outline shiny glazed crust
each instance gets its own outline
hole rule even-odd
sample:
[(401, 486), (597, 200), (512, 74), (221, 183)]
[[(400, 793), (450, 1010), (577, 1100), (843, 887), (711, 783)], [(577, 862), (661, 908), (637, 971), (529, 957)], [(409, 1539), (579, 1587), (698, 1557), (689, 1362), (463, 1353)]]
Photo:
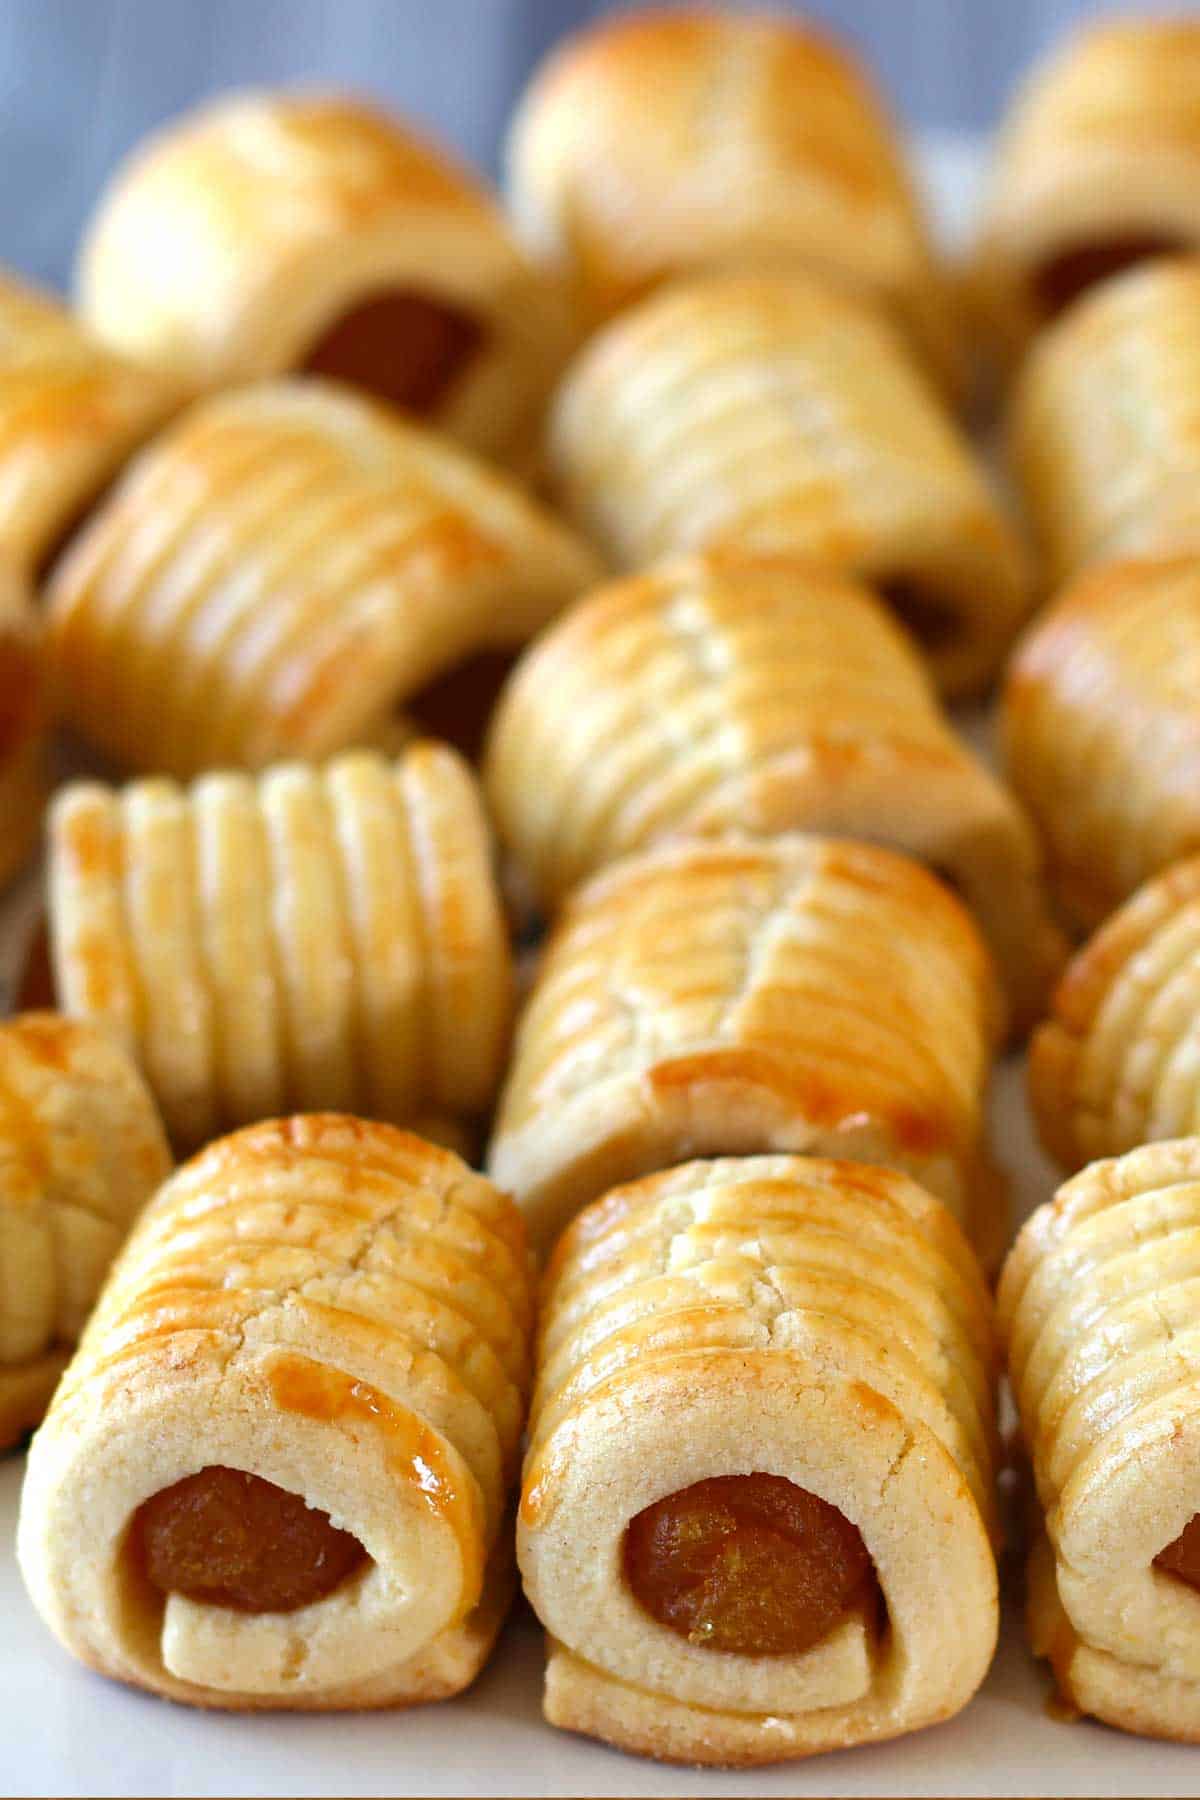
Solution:
[[(158, 1192), (117, 1265), (30, 1455), (18, 1533), (21, 1570), (38, 1611), (68, 1651), (104, 1673), (191, 1704), (240, 1708), (335, 1709), (405, 1704), (457, 1693), (482, 1667), (504, 1611), (506, 1486), (514, 1475), (524, 1411), (532, 1301), (522, 1226), (510, 1202), (453, 1155), (391, 1128), (333, 1114), (266, 1122), (213, 1145)], [(213, 1463), (244, 1469), (299, 1494), (360, 1540), (370, 1559), (323, 1599), (292, 1613), (244, 1613), (150, 1590), (125, 1545), (132, 1514), (150, 1496)]]
[(1143, 881), (1200, 845), (1200, 558), (1189, 557), (1113, 564), (1080, 577), (1029, 631), (1010, 665), (1002, 715), (1004, 751), (1009, 777), (1044, 840), (1051, 883), (1065, 915), (1083, 927), (1096, 926)]
[(518, 646), (598, 575), (593, 554), (517, 486), (437, 436), (335, 384), (309, 380), (267, 383), (200, 403), (139, 458), (60, 564), (50, 588), (51, 632), (62, 710), (76, 729), (130, 768), (183, 775), (220, 766), (256, 767), (290, 755), (316, 759), (348, 746), (395, 741), (404, 700), (478, 650)]
[(1037, 1482), (1048, 1540), (1035, 1549), (1030, 1568), (1029, 1621), (1035, 1651), (1049, 1657), (1065, 1694), (1076, 1706), (1127, 1730), (1190, 1741), (1200, 1739), (1200, 1594), (1152, 1565), (1190, 1522), (1200, 1494), (1200, 1384), (1197, 1380), (1196, 1290), (1200, 1279), (1200, 1140), (1190, 1138), (1142, 1147), (1117, 1160), (1094, 1163), (1062, 1188), (1027, 1224), (1010, 1255), (999, 1290), (1000, 1320), (1008, 1341), (1010, 1376)]
[(1183, 17), (1108, 19), (1079, 30), (1037, 68), (1018, 94), (1001, 134), (971, 278), (1003, 354), (1012, 358), (1038, 330), (1043, 318), (1034, 283), (1038, 269), (1059, 255), (1087, 245), (1132, 238), (1160, 237), (1200, 248), (1200, 133), (1194, 97), (1200, 88), (1200, 21)]
[(81, 1332), (109, 1266), (139, 1208), (170, 1171), (171, 1159), (154, 1102), (131, 1062), (100, 1030), (50, 1013), (27, 1013), (0, 1024), (0, 1450), (8, 1447), (40, 1420), (71, 1347)]
[(666, 278), (703, 269), (794, 265), (813, 269), (882, 299), (947, 385), (959, 387), (965, 374), (955, 318), (893, 125), (863, 68), (838, 46), (806, 25), (766, 14), (746, 16), (693, 7), (679, 11), (653, 10), (600, 22), (560, 46), (536, 73), (517, 110), (508, 144), (508, 194), (518, 230), (533, 256), (570, 282), (580, 314), (593, 324), (618, 311)]
[(178, 1143), (192, 1148), (229, 1127), (291, 1108), (342, 1108), (406, 1123), (434, 1115), (475, 1115), (489, 1106), (504, 1063), (512, 1002), (512, 958), (491, 867), (490, 842), (476, 786), (463, 760), (445, 746), (422, 742), (393, 763), (371, 752), (350, 753), (321, 768), (285, 763), (258, 777), (214, 773), (185, 790), (162, 778), (118, 789), (80, 782), (60, 791), (51, 813), (49, 882), (52, 958), (58, 996), (66, 1011), (101, 1023), (136, 1054)]
[(184, 396), (166, 375), (137, 365), (90, 336), (58, 299), (4, 272), (0, 272), (0, 541), (26, 577), (32, 579), (86, 506), (104, 487), (130, 453), (174, 410)]
[(1178, 863), (1147, 884), (1106, 922), (1073, 960), (1056, 993), (1052, 1017), (1035, 1033), (1029, 1065), (1030, 1096), (1044, 1143), (1066, 1168), (1076, 1169), (1100, 1157), (1117, 1155), (1150, 1141), (1200, 1133), (1200, 857)]
[(44, 634), (27, 586), (10, 562), (0, 558), (0, 889), (29, 861), (39, 838), (48, 788), (46, 741), (46, 687)]
[[(715, 1764), (759, 1764), (896, 1735), (954, 1714), (978, 1687), (992, 1656), (997, 1626), (993, 1479), (995, 1358), (988, 1295), (973, 1256), (946, 1210), (902, 1174), (787, 1155), (689, 1164), (611, 1192), (580, 1216), (557, 1246), (544, 1286), (536, 1384), (518, 1527), (518, 1557), (527, 1593), (551, 1638), (544, 1708), (550, 1721), (665, 1760)], [(642, 1508), (703, 1478), (756, 1471), (781, 1475), (838, 1507), (862, 1532), (885, 1597), (890, 1632), (856, 1610), (804, 1655), (758, 1657), (704, 1649), (658, 1624), (633, 1596), (622, 1570), (625, 1527)]]
[(567, 308), (551, 283), (522, 257), (493, 198), (472, 176), (397, 120), (349, 97), (249, 92), (223, 99), (168, 126), (118, 169), (86, 234), (77, 281), (84, 315), (99, 335), (124, 352), (158, 363), (195, 391), (284, 373), (299, 365), (328, 327), (358, 301), (388, 288), (419, 293), (468, 313), (484, 331), (480, 348), (431, 413), (429, 421), (484, 454), (523, 459), (533, 446), (546, 396), (570, 344)]
[(981, 1104), (997, 1014), (990, 962), (967, 914), (942, 885), (915, 864), (888, 851), (850, 842), (795, 836), (760, 842), (737, 838), (666, 846), (604, 870), (574, 895), (551, 938), (521, 1020), (490, 1150), (490, 1172), (522, 1205), (534, 1242), (544, 1249), (574, 1214), (614, 1183), (661, 1169), (688, 1156), (795, 1151), (898, 1166), (916, 1175), (975, 1227), (989, 1249), (1003, 1227), (996, 1195), (980, 1163)]
[(946, 872), (981, 921), (1002, 972), (1018, 1031), (1040, 1017), (1065, 948), (1044, 907), (1036, 841), (1020, 809), (948, 727), (912, 646), (870, 592), (844, 579), (797, 563), (709, 556), (674, 561), (601, 589), (557, 621), (525, 654), (495, 714), (483, 777), (491, 809), (518, 870), (518, 885), (549, 913), (583, 877), (612, 860), (670, 837), (813, 830), (886, 843)]
[(1195, 426), (1200, 403), (1200, 257), (1159, 260), (1109, 281), (1084, 298), (1039, 338), (1024, 366), (1014, 396), (1008, 432), (1010, 457), (1035, 528), (1050, 582), (1064, 582), (1086, 566), (1118, 559), (1200, 552), (1200, 435)]
[(978, 688), (992, 675), (1030, 600), (1025, 555), (971, 453), (892, 326), (868, 304), (806, 275), (794, 274), (709, 276), (653, 295), (601, 331), (570, 366), (552, 412), (549, 453), (550, 466), (568, 508), (619, 567), (636, 568), (667, 554), (700, 550), (800, 555), (879, 583), (911, 582), (931, 594), (946, 614), (946, 635), (928, 646), (938, 685), (955, 694)]

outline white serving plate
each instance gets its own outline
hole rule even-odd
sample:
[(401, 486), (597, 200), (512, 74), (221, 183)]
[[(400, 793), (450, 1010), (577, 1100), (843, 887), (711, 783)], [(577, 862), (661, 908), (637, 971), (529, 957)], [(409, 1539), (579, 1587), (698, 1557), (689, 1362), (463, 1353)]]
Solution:
[[(542, 1645), (536, 1622), (524, 1609), (511, 1620), (487, 1670), (467, 1694), (452, 1702), (403, 1712), (329, 1716), (261, 1715), (248, 1717), (195, 1712), (120, 1687), (75, 1665), (46, 1634), (25, 1597), (11, 1549), (24, 1459), (0, 1460), (0, 1794), (35, 1796), (491, 1796), (1007, 1796), (1030, 1795), (1180, 1796), (1200, 1794), (1200, 1750), (1135, 1739), (1090, 1722), (1066, 1722), (1050, 1713), (1050, 1681), (1027, 1652), (1020, 1623), (1020, 1568), (1007, 1565), (1004, 1627), (996, 1661), (978, 1697), (955, 1721), (890, 1743), (743, 1774), (672, 1770), (545, 1727), (540, 1716)], [(1017, 1059), (998, 1070), (992, 1112), (993, 1146), (1013, 1178), (1014, 1215), (1020, 1218), (1052, 1193), (1056, 1176), (1033, 1142)], [(980, 158), (976, 144), (940, 137), (922, 146), (922, 163), (946, 235), (958, 235), (979, 190)], [(11, 952), (30, 910), (27, 892), (0, 918), (0, 948)], [(979, 741), (987, 730), (978, 719), (963, 721)]]

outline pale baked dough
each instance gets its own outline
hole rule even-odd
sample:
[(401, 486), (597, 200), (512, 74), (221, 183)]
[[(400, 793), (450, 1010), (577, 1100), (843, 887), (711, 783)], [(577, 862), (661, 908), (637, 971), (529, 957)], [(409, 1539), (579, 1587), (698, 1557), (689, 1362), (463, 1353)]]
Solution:
[[(159, 1191), (125, 1249), (29, 1457), (18, 1532), (18, 1555), (28, 1590), (43, 1618), (70, 1653), (104, 1673), (195, 1705), (321, 1709), (391, 1706), (450, 1696), (474, 1678), (489, 1652), (507, 1601), (506, 1487), (515, 1473), (524, 1414), (531, 1299), (522, 1225), (511, 1203), (452, 1154), (386, 1126), (331, 1114), (271, 1121), (214, 1144)], [(292, 1612), (249, 1613), (153, 1590), (134, 1566), (128, 1528), (142, 1501), (213, 1464), (245, 1470), (303, 1497), (358, 1539), (369, 1558), (322, 1599)]]
[(212, 774), (186, 790), (163, 778), (111, 789), (92, 782), (69, 785), (55, 798), (49, 836), (49, 889), (52, 962), (58, 999), (67, 1012), (101, 1023), (137, 1056), (178, 1144), (193, 1147), (230, 1127), (292, 1109), (342, 1108), (406, 1124), (434, 1115), (470, 1118), (489, 1107), (504, 1064), (513, 994), (512, 966), (480, 797), (468, 767), (447, 747), (422, 742), (393, 763), (372, 752), (349, 753), (322, 767), (281, 764), (262, 775)]
[(405, 702), (478, 651), (514, 649), (597, 577), (597, 560), (581, 542), (515, 484), (440, 437), (335, 384), (298, 380), (263, 384), (200, 403), (140, 457), (59, 565), (50, 589), (51, 633), (62, 710), (69, 721), (110, 755), (136, 770), (187, 775), (210, 767), (262, 765), (289, 755), (315, 759), (352, 745), (395, 742)]
[(1117, 1155), (1149, 1141), (1200, 1134), (1200, 857), (1178, 862), (1145, 885), (1103, 925), (1072, 961), (1055, 995), (1052, 1017), (1033, 1036), (1029, 1067), (1030, 1097), (1043, 1141), (1065, 1167), (1075, 1169), (1099, 1157)]
[(941, 687), (955, 695), (982, 687), (993, 674), (1032, 597), (1025, 552), (975, 459), (894, 327), (871, 305), (806, 274), (711, 275), (656, 293), (600, 331), (569, 368), (552, 411), (548, 460), (565, 505), (619, 567), (635, 569), (667, 554), (701, 550), (801, 555), (879, 585), (917, 633)]
[(1143, 881), (1200, 845), (1200, 557), (1182, 556), (1158, 561), (1120, 562), (1089, 572), (1074, 583), (1028, 632), (1010, 666), (1001, 717), (1007, 774), (1044, 840), (1050, 880), (1065, 916), (1084, 928), (1097, 925)]
[(1108, 18), (1073, 33), (1023, 84), (1002, 128), (970, 278), (1003, 358), (1013, 359), (1045, 322), (1093, 283), (1152, 255), (1200, 247), (1200, 20), (1180, 14), (1174, 17)]
[(594, 325), (671, 276), (707, 269), (801, 266), (880, 298), (952, 391), (964, 380), (963, 352), (947, 282), (938, 264), (895, 128), (863, 65), (830, 39), (800, 20), (686, 8), (628, 14), (596, 23), (558, 47), (535, 74), (517, 109), (507, 145), (508, 195), (518, 231), (532, 254), (570, 284), (580, 316)]
[(182, 392), (166, 374), (146, 368), (108, 348), (82, 326), (56, 297), (0, 270), (0, 547), (28, 579), (34, 579), (131, 452), (182, 402)]
[(1003, 975), (1015, 1028), (1023, 1031), (1040, 1016), (1065, 947), (1044, 906), (1036, 840), (1019, 807), (958, 739), (940, 712), (925, 670), (906, 638), (866, 588), (794, 561), (708, 556), (675, 560), (601, 589), (557, 620), (523, 657), (495, 714), (483, 778), (494, 818), (517, 867), (517, 887), (550, 914), (583, 877), (618, 857), (670, 837), (817, 831), (891, 844), (946, 874), (980, 919)]
[(1025, 363), (1014, 396), (1008, 427), (1009, 455), (1037, 535), (1050, 583), (1064, 582), (1086, 566), (1120, 558), (1200, 553), (1200, 436), (1194, 427), (1200, 404), (1200, 257), (1160, 260), (1115, 278), (1086, 297), (1040, 337)]
[(761, 842), (738, 838), (670, 845), (611, 866), (575, 893), (551, 938), (520, 1023), (490, 1149), (490, 1172), (522, 1205), (535, 1243), (544, 1249), (577, 1211), (614, 1183), (652, 1172), (689, 1156), (785, 1151), (838, 1155), (903, 1168), (938, 1193), (991, 1251), (1003, 1244), (1003, 1213), (980, 1146), (982, 1099), (999, 1014), (990, 962), (972, 922), (948, 890), (914, 862), (871, 845), (796, 835)]
[(47, 1012), (24, 1014), (0, 1024), (0, 1450), (9, 1447), (26, 1430), (38, 1424), (113, 1259), (140, 1207), (168, 1174), (171, 1163), (161, 1122), (146, 1086), (125, 1054), (101, 1030)]
[(1142, 1147), (1117, 1160), (1095, 1163), (1065, 1185), (1027, 1224), (1010, 1255), (999, 1290), (1000, 1321), (1008, 1340), (1010, 1377), (1037, 1483), (1047, 1537), (1035, 1549), (1030, 1563), (1029, 1626), (1035, 1652), (1050, 1659), (1064, 1696), (1075, 1706), (1130, 1731), (1200, 1741), (1200, 1593), (1153, 1565), (1156, 1556), (1179, 1536), (1200, 1508), (1200, 1356), (1196, 1306), (1200, 1247), (1200, 1139), (1190, 1138)]
[(156, 363), (193, 390), (207, 390), (300, 368), (321, 337), (351, 308), (380, 294), (399, 293), (445, 305), (475, 323), (480, 339), (449, 383), (423, 410), (431, 422), (480, 452), (522, 462), (536, 441), (544, 401), (569, 347), (569, 310), (552, 282), (522, 256), (494, 199), (476, 178), (397, 119), (348, 96), (254, 92), (226, 96), (170, 125), (118, 168), (86, 233), (77, 274), (82, 314), (116, 348)]
[[(982, 1681), (996, 1642), (994, 1352), (989, 1297), (974, 1258), (947, 1211), (904, 1175), (844, 1162), (764, 1156), (686, 1165), (612, 1192), (581, 1215), (559, 1243), (543, 1290), (538, 1367), (518, 1529), (518, 1557), (527, 1593), (550, 1637), (544, 1707), (548, 1721), (666, 1760), (720, 1765), (765, 1763), (893, 1736), (958, 1712)], [(838, 1508), (861, 1532), (883, 1593), (887, 1627), (861, 1609), (847, 1613), (803, 1653), (760, 1656), (712, 1649), (669, 1630), (641, 1605), (625, 1576), (623, 1545), (628, 1521), (650, 1504), (715, 1475), (779, 1475)]]
[(0, 889), (29, 861), (40, 835), (48, 788), (48, 768), (46, 738), (47, 704), (44, 631), (27, 585), (12, 562), (0, 550)]

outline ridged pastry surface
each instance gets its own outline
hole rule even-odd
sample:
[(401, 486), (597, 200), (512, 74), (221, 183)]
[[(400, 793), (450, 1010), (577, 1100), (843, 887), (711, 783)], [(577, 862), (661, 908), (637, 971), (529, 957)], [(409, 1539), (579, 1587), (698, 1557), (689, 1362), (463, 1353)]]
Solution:
[[(996, 1362), (988, 1294), (973, 1255), (947, 1211), (904, 1175), (849, 1163), (779, 1155), (690, 1163), (612, 1191), (580, 1215), (559, 1241), (544, 1282), (534, 1400), (518, 1530), (518, 1554), (527, 1592), (551, 1638), (545, 1704), (549, 1720), (667, 1760), (753, 1765), (895, 1734), (957, 1711), (984, 1675), (996, 1634), (993, 1376)], [(803, 1652), (712, 1649), (704, 1631), (681, 1635), (652, 1614), (629, 1579), (628, 1529), (650, 1507), (683, 1506), (695, 1555), (705, 1487), (716, 1479), (770, 1476), (835, 1509), (866, 1545), (880, 1606), (855, 1601)], [(726, 1580), (756, 1580), (753, 1563), (733, 1561)]]
[(213, 767), (259, 767), (288, 755), (312, 759), (365, 743), (387, 746), (402, 734), (404, 702), (478, 650), (516, 648), (597, 576), (596, 560), (577, 537), (513, 483), (438, 436), (337, 385), (312, 379), (260, 384), (199, 403), (137, 460), (59, 565), (50, 589), (50, 639), (62, 712), (80, 733), (129, 769), (186, 776)]
[[(408, 1134), (347, 1116), (315, 1115), (266, 1122), (213, 1144), (158, 1192), (114, 1271), (32, 1453), (23, 1498), (19, 1552), (26, 1582), (44, 1619), (73, 1653), (106, 1673), (193, 1704), (253, 1708), (339, 1708), (403, 1704), (457, 1693), (481, 1667), (504, 1612), (504, 1499), (523, 1427), (532, 1302), (522, 1226), (510, 1202), (456, 1157)], [(146, 1500), (212, 1467), (240, 1469), (302, 1498), (358, 1540), (366, 1556), (331, 1592), (297, 1612), (235, 1610), (148, 1587), (129, 1539), (129, 1524)]]
[(163, 778), (112, 790), (97, 783), (72, 783), (55, 800), (50, 829), (50, 922), (56, 990), (66, 1011), (102, 1024), (128, 1046), (145, 1071), (177, 1142), (193, 1147), (229, 1127), (293, 1108), (358, 1110), (400, 1122), (483, 1113), (501, 1076), (512, 1005), (512, 964), (482, 807), (470, 770), (447, 747), (425, 742), (393, 762), (370, 752), (350, 753), (323, 767), (283, 764), (259, 777), (214, 773), (186, 790)]
[(1034, 1650), (1050, 1660), (1063, 1693), (1075, 1706), (1130, 1731), (1200, 1741), (1200, 1596), (1159, 1562), (1200, 1511), (1200, 1369), (1196, 1349), (1197, 1244), (1200, 1240), (1200, 1140), (1193, 1137), (1141, 1147), (1116, 1160), (1095, 1162), (1069, 1182), (1026, 1225), (1008, 1259), (999, 1291), (1000, 1318), (1008, 1343), (1010, 1377), (1042, 1507), (1045, 1532), (1030, 1561), (1029, 1621)]
[(873, 307), (806, 274), (764, 273), (700, 277), (651, 296), (597, 333), (571, 365), (554, 404), (548, 461), (566, 506), (617, 565), (633, 569), (665, 555), (700, 550), (800, 555), (889, 589), (920, 632), (940, 685), (954, 694), (978, 688), (991, 677), (1030, 600), (1025, 553), (971, 452), (892, 326)]
[(599, 589), (553, 624), (522, 658), (494, 718), (483, 774), (502, 841), (514, 857), (522, 889), (548, 914), (595, 868), (669, 838), (814, 830), (890, 844), (945, 872), (979, 917), (1001, 969), (1018, 1030), (1039, 1016), (1064, 949), (1042, 897), (1036, 842), (1022, 812), (948, 727), (916, 651), (871, 592), (847, 579), (796, 561), (711, 555), (677, 559)]
[(967, 913), (941, 884), (909, 860), (872, 846), (798, 835), (762, 843), (737, 838), (668, 846), (610, 867), (576, 893), (551, 938), (521, 1020), (489, 1153), (494, 1179), (517, 1195), (537, 1244), (546, 1245), (575, 1212), (609, 1186), (693, 1155), (793, 1149), (897, 1165), (925, 1180), (990, 1241), (999, 1210), (980, 1152), (981, 1104), (998, 1014), (991, 964)]

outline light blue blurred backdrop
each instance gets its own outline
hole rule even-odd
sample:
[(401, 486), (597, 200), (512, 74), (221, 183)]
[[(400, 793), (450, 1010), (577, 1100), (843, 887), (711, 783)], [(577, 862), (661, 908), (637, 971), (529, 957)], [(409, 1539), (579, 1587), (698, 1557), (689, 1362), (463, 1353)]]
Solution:
[[(81, 224), (111, 163), (144, 131), (203, 95), (232, 84), (320, 81), (360, 87), (389, 99), (485, 166), (494, 168), (508, 110), (529, 69), (560, 31), (614, 7), (601, 0), (0, 0), (0, 260), (58, 283), (66, 280)], [(914, 125), (977, 129), (991, 124), (1018, 70), (1074, 18), (1109, 10), (1088, 0), (815, 0), (802, 9), (839, 29), (864, 50), (893, 101)], [(1123, 11), (1160, 11), (1171, 0), (1125, 0)]]

